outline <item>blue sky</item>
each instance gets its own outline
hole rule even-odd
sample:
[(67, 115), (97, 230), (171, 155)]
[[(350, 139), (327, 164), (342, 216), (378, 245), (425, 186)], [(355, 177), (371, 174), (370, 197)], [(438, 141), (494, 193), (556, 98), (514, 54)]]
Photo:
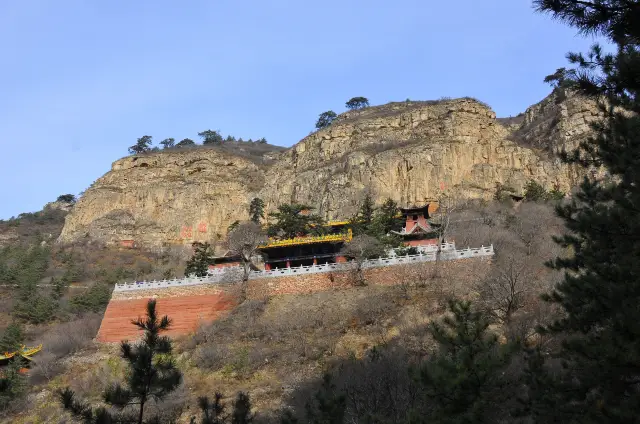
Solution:
[(366, 96), (373, 105), (406, 99), (423, 100), (451, 97), (472, 96), (489, 103), (499, 116), (515, 115), (551, 92), (541, 79), (566, 63), (565, 52), (585, 50), (594, 40), (579, 37), (573, 29), (533, 12), (530, 0), (463, 0), (444, 2), (417, 0), (325, 0), (321, 2), (282, 0), (260, 1), (193, 0), (181, 2), (173, 0), (31, 0), (0, 1), (0, 219), (35, 210), (64, 193), (79, 193), (110, 169), (111, 162), (125, 155), (138, 136), (149, 134), (158, 142), (166, 137), (198, 139), (197, 132), (210, 128), (245, 138), (266, 137), (271, 143), (290, 147), (311, 131), (319, 113), (329, 109), (342, 113), (345, 101), (354, 96)]

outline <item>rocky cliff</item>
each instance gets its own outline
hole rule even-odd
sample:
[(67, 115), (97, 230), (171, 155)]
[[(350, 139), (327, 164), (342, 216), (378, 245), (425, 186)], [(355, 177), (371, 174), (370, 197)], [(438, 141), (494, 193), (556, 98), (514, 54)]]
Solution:
[(313, 205), (325, 218), (344, 218), (353, 213), (363, 192), (368, 189), (379, 202), (389, 196), (403, 205), (436, 196), (443, 190), (465, 197), (492, 197), (498, 182), (522, 193), (525, 183), (533, 178), (548, 189), (556, 185), (567, 192), (575, 183), (579, 173), (559, 161), (554, 154), (565, 146), (571, 147), (589, 131), (588, 123), (598, 116), (595, 104), (568, 93), (557, 91), (541, 102), (531, 107), (519, 119), (499, 120), (488, 106), (469, 98), (437, 101), (392, 103), (342, 114), (330, 127), (312, 134), (282, 153), (267, 152), (261, 161), (217, 149), (175, 150), (125, 158), (114, 162), (112, 169), (89, 188), (68, 217), (59, 241), (69, 242), (86, 237), (112, 243), (128, 240), (151, 247), (174, 244), (187, 244), (194, 240), (209, 240), (225, 233), (228, 224), (247, 217), (247, 205), (252, 197), (261, 196), (270, 210), (285, 202), (301, 202)]

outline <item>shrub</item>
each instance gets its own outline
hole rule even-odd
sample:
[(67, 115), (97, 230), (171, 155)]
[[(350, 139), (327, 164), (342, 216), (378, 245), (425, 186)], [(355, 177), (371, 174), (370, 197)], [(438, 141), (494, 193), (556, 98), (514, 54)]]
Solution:
[(70, 303), (73, 307), (75, 312), (100, 312), (105, 308), (109, 301), (111, 294), (110, 288), (104, 284), (99, 283), (92, 286), (84, 292), (73, 297), (70, 301)]
[(525, 199), (529, 201), (539, 201), (547, 199), (547, 193), (543, 186), (533, 180), (530, 180), (525, 187)]

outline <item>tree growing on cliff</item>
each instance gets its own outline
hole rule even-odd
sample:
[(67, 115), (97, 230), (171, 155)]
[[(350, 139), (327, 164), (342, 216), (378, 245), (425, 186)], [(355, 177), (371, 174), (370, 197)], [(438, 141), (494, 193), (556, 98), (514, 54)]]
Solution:
[(257, 197), (251, 200), (251, 202), (249, 206), (249, 210), (250, 220), (256, 224), (260, 224), (262, 218), (264, 220), (264, 209), (265, 205), (263, 200)]
[(204, 130), (206, 131), (199, 132), (198, 135), (199, 136), (203, 139), (203, 143), (204, 145), (211, 144), (221, 144), (224, 140), (222, 136), (218, 131), (212, 130)]
[(75, 203), (76, 201), (76, 196), (72, 194), (64, 194), (59, 196), (58, 196), (56, 200), (58, 202), (71, 203)]
[(160, 401), (168, 394), (176, 389), (182, 383), (182, 373), (176, 367), (172, 354), (172, 344), (170, 338), (159, 335), (170, 328), (171, 322), (168, 316), (158, 317), (156, 309), (156, 300), (152, 299), (147, 302), (146, 318), (139, 318), (131, 322), (144, 332), (144, 337), (138, 344), (132, 345), (126, 340), (121, 343), (121, 356), (128, 364), (129, 370), (126, 374), (125, 385), (115, 384), (109, 387), (105, 392), (103, 398), (106, 403), (115, 407), (121, 411), (130, 406), (138, 407), (136, 417), (116, 416), (102, 406), (94, 410), (89, 404), (77, 399), (74, 392), (68, 387), (58, 392), (59, 398), (64, 408), (85, 422), (98, 424), (122, 422), (134, 422), (138, 424), (157, 422), (159, 417), (151, 417), (145, 421), (145, 405), (152, 400)]
[(242, 302), (246, 297), (246, 290), (252, 263), (252, 257), (256, 254), (258, 247), (266, 242), (267, 238), (259, 224), (249, 221), (240, 224), (228, 234), (228, 246), (230, 251), (240, 256), (242, 262), (243, 268), (242, 289), (241, 294)]
[(128, 148), (130, 154), (139, 154), (147, 152), (151, 150), (152, 136), (146, 135), (145, 136), (138, 138), (136, 144)]
[(318, 119), (315, 125), (316, 129), (322, 129), (327, 127), (337, 118), (337, 114), (334, 111), (330, 110), (320, 114)]
[(191, 258), (186, 262), (185, 275), (189, 275), (194, 274), (199, 277), (203, 277), (206, 276), (210, 265), (214, 264), (214, 250), (210, 243), (206, 242), (205, 243), (195, 242), (192, 245), (194, 249), (194, 252)]
[(163, 140), (159, 143), (163, 146), (163, 149), (167, 149), (173, 147), (174, 147), (175, 141), (175, 139), (173, 138), (167, 138)]
[(188, 138), (185, 138), (176, 144), (176, 147), (187, 147), (194, 146), (196, 143), (192, 140)]
[(557, 355), (562, 359), (564, 366), (561, 373), (546, 374), (548, 384), (530, 386), (534, 403), (531, 410), (547, 415), (539, 422), (636, 422), (639, 410), (640, 347), (640, 260), (640, 154), (640, 20), (637, 1), (617, 0), (598, 1), (536, 0), (537, 11), (546, 12), (585, 33), (603, 36), (615, 45), (615, 53), (605, 53), (601, 46), (595, 45), (588, 54), (570, 53), (567, 58), (578, 68), (567, 71), (564, 76), (579, 93), (599, 100), (604, 120), (593, 124), (594, 135), (581, 143), (578, 150), (563, 157), (567, 161), (587, 167), (604, 167), (608, 175), (601, 177), (586, 177), (571, 202), (556, 209), (570, 231), (558, 240), (561, 246), (571, 248), (573, 253), (570, 257), (556, 259), (552, 266), (565, 272), (564, 279), (546, 299), (563, 308), (563, 317), (547, 328), (546, 332), (565, 335), (566, 339)]
[(353, 97), (345, 103), (346, 108), (350, 110), (352, 110), (361, 109), (369, 106), (369, 102), (367, 98), (363, 97)]

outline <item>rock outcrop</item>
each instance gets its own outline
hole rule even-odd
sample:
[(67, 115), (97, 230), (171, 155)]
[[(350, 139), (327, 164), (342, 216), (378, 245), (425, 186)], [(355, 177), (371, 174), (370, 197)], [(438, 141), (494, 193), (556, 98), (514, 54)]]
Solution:
[(329, 127), (308, 136), (287, 151), (265, 153), (263, 162), (214, 149), (175, 150), (125, 158), (114, 162), (111, 170), (88, 189), (70, 214), (59, 240), (69, 242), (86, 237), (110, 243), (133, 240), (140, 246), (157, 247), (175, 244), (184, 245), (196, 240), (210, 240), (225, 233), (231, 222), (247, 218), (247, 205), (254, 196), (262, 197), (270, 210), (283, 203), (298, 202), (313, 205), (325, 218), (344, 218), (353, 213), (363, 192), (368, 190), (378, 202), (390, 196), (402, 205), (438, 196), (443, 190), (462, 197), (488, 198), (494, 195), (497, 184), (508, 186), (521, 194), (526, 183), (533, 179), (549, 189), (555, 186), (566, 192), (575, 184), (580, 173), (561, 162), (554, 154), (564, 147), (573, 147), (589, 130), (588, 124), (598, 117), (595, 105), (570, 93), (555, 91), (552, 95), (530, 108), (517, 121), (501, 122), (488, 106), (469, 98), (438, 101), (393, 103), (344, 113)]

